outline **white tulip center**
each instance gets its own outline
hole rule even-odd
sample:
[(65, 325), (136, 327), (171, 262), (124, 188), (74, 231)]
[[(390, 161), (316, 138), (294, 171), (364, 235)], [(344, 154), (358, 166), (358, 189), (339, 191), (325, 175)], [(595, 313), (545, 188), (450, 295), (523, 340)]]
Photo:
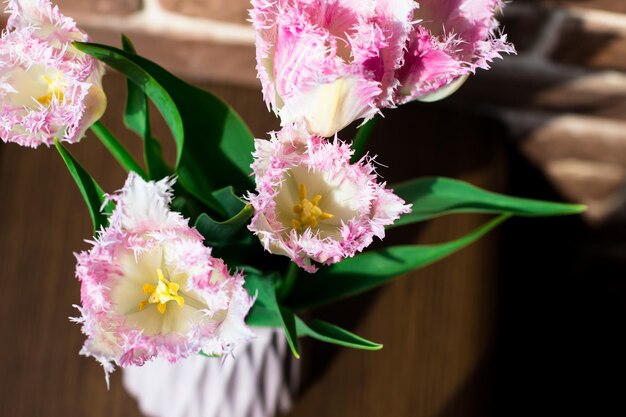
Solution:
[(178, 293), (180, 285), (174, 282), (170, 282), (165, 276), (163, 269), (159, 268), (157, 270), (158, 280), (156, 286), (149, 283), (143, 285), (143, 294), (149, 294), (148, 298), (138, 304), (139, 311), (141, 311), (148, 306), (155, 303), (160, 314), (164, 314), (167, 309), (167, 303), (170, 301), (175, 301), (180, 307), (184, 307), (184, 298), (180, 295)]
[(301, 167), (290, 169), (286, 174), (276, 199), (279, 220), (288, 231), (296, 230), (299, 234), (309, 229), (319, 233), (322, 238), (330, 237), (336, 239), (341, 238), (341, 225), (357, 215), (360, 203), (358, 199), (359, 190), (356, 184), (348, 181), (340, 174), (332, 174), (325, 172), (317, 172)]
[(15, 91), (8, 95), (11, 105), (16, 107), (25, 106), (32, 107), (37, 102), (45, 106), (48, 105), (56, 98), (61, 101), (64, 99), (64, 91), (66, 87), (66, 82), (63, 76), (63, 72), (59, 70), (51, 68), (47, 68), (42, 65), (34, 65), (26, 69), (19, 67), (14, 68), (9, 77), (8, 82)]
[(119, 255), (118, 259), (121, 267), (121, 274), (113, 283), (111, 290), (111, 297), (117, 312), (125, 317), (127, 325), (143, 330), (148, 335), (172, 333), (186, 334), (189, 330), (192, 322), (201, 320), (207, 307), (198, 294), (192, 290), (185, 291), (188, 277), (186, 273), (179, 272), (165, 264), (164, 257), (165, 247), (159, 247), (143, 253), (136, 255), (129, 251)]
[(293, 205), (293, 211), (296, 216), (296, 218), (292, 220), (292, 225), (294, 229), (297, 229), (305, 227), (317, 227), (320, 220), (328, 220), (334, 217), (332, 214), (322, 211), (318, 205), (323, 196), (316, 194), (311, 201), (307, 199), (307, 191), (305, 183), (299, 183), (299, 195), (300, 203)]

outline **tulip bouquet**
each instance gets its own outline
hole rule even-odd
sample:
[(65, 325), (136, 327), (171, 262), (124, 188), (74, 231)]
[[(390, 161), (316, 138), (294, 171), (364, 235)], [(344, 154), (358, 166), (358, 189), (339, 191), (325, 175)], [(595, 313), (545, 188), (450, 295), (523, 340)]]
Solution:
[[(581, 213), (581, 206), (522, 199), (492, 193), (450, 178), (421, 178), (390, 186), (378, 179), (373, 158), (365, 151), (375, 116), (383, 110), (414, 100), (435, 101), (453, 93), (468, 76), (514, 48), (499, 30), (494, 15), (502, 5), (500, 0), (254, 0), (249, 13), (256, 33), (257, 70), (266, 103), (280, 119), (282, 129), (256, 140), (233, 109), (215, 96), (185, 82), (137, 53), (129, 39), (122, 37), (122, 48), (88, 42), (89, 37), (47, 0), (7, 0), (8, 25), (0, 40), (0, 138), (28, 147), (55, 146), (83, 196), (95, 227), (91, 248), (77, 255), (76, 274), (81, 283), (80, 325), (87, 338), (81, 353), (99, 360), (108, 375), (116, 367), (139, 366), (158, 356), (173, 362), (194, 354), (227, 357), (235, 347), (255, 337), (254, 326), (282, 327), (293, 354), (299, 356), (298, 338), (306, 336), (344, 346), (374, 351), (382, 346), (325, 321), (301, 319), (300, 311), (334, 302), (382, 285), (407, 272), (443, 258), (473, 242), (510, 216), (548, 216)], [(453, 241), (429, 246), (406, 245), (367, 250), (375, 239), (383, 239), (387, 229), (461, 212), (492, 213), (498, 216), (478, 229)], [(127, 77), (126, 126), (143, 140), (145, 165), (139, 164), (99, 120), (107, 104), (101, 85), (105, 64)], [(120, 191), (106, 193), (65, 147), (81, 139), (90, 128), (129, 174)], [(153, 103), (167, 123), (177, 147), (174, 167), (163, 160), (160, 143), (151, 130), (149, 102)], [(355, 138), (343, 138), (340, 130), (356, 121), (361, 121)]]

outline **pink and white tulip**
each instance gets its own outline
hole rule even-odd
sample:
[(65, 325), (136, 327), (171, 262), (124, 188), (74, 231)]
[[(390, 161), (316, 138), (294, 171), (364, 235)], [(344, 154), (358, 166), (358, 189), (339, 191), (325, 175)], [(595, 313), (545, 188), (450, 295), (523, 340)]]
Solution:
[(102, 364), (107, 375), (114, 370), (114, 365), (122, 366), (141, 365), (155, 357), (161, 357), (173, 362), (202, 351), (210, 355), (227, 355), (237, 344), (252, 338), (253, 334), (244, 321), (253, 301), (243, 287), (244, 279), (241, 273), (230, 274), (223, 261), (212, 257), (210, 248), (204, 246), (202, 236), (178, 213), (169, 210), (172, 182), (166, 179), (156, 182), (146, 182), (135, 174), (130, 174), (123, 189), (110, 197), (117, 205), (110, 218), (110, 226), (100, 232), (91, 249), (77, 255), (78, 262), (76, 272), (81, 284), (82, 317), (77, 319), (87, 337), (80, 354), (94, 357)]
[(47, 0), (9, 0), (6, 12), (10, 14), (7, 26), (0, 39), (0, 137), (4, 141), (35, 148), (43, 144), (50, 146), (55, 139), (72, 143), (80, 140), (90, 125), (100, 118), (106, 107), (106, 99), (100, 83), (105, 69), (101, 63), (79, 51), (71, 43), (75, 41), (88, 41), (88, 36), (78, 28), (72, 19), (64, 16)]
[(495, 14), (503, 5), (502, 0), (419, 0), (419, 7), (414, 14), (416, 22), (408, 39), (403, 66), (398, 70), (396, 75), (400, 84), (395, 95), (395, 103), (400, 104), (413, 100), (434, 101), (453, 93), (465, 80), (470, 75), (480, 68), (488, 70), (490, 62), (497, 58), (501, 58), (502, 53), (515, 53), (515, 49), (507, 40), (506, 35), (499, 33)]
[(410, 206), (377, 181), (377, 176), (369, 158), (364, 158), (353, 164), (349, 163), (352, 153), (350, 146), (338, 140), (329, 141), (321, 137), (308, 134), (305, 128), (290, 125), (273, 134), (270, 141), (256, 139), (255, 161), (252, 166), (256, 177), (256, 194), (248, 195), (248, 200), (255, 210), (249, 229), (257, 235), (267, 251), (275, 254), (287, 256), (308, 272), (315, 272), (317, 268), (312, 261), (324, 264), (333, 264), (353, 255), (370, 245), (375, 237), (384, 238), (386, 226), (392, 224), (402, 214), (410, 211)]
[(411, 25), (411, 16), (416, 4), (411, 0), (252, 0), (253, 8), (250, 13), (256, 32), (257, 69), (266, 103), (279, 115), (283, 126), (303, 118), (311, 134), (329, 137), (357, 119), (368, 119), (374, 116), (380, 108), (391, 104), (392, 94), (397, 84), (395, 72), (403, 59), (403, 51)]

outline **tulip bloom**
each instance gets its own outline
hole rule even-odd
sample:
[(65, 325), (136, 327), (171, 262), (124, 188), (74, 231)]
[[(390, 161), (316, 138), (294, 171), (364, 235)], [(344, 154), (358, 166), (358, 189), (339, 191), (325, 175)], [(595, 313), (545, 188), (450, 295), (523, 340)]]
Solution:
[(36, 147), (42, 144), (51, 145), (55, 138), (72, 143), (81, 139), (88, 127), (101, 117), (106, 107), (106, 99), (100, 83), (105, 69), (102, 64), (74, 48), (71, 42), (88, 40), (87, 35), (78, 29), (74, 21), (60, 13), (57, 6), (53, 7), (49, 0), (9, 0), (6, 12), (10, 14), (6, 30), (0, 39), (0, 138), (6, 142), (13, 142), (23, 146)]
[(393, 90), (396, 86), (395, 72), (402, 60), (407, 36), (411, 28), (411, 16), (416, 4), (410, 0), (252, 0), (251, 16), (256, 32), (257, 68), (266, 103), (279, 115), (283, 126), (303, 118), (310, 133), (328, 138), (357, 119), (368, 119), (374, 116), (380, 108), (391, 104)]
[(315, 272), (317, 268), (311, 261), (326, 264), (336, 263), (361, 251), (372, 243), (373, 237), (384, 238), (386, 226), (392, 224), (402, 214), (410, 211), (410, 206), (377, 181), (373, 166), (368, 158), (361, 159), (358, 163), (350, 164), (350, 158), (353, 152), (348, 145), (338, 140), (328, 141), (318, 136), (310, 136), (303, 127), (289, 125), (273, 136), (270, 141), (256, 139), (253, 168), (256, 177), (257, 193), (247, 196), (256, 212), (248, 228), (258, 236), (266, 250), (272, 253), (287, 256), (308, 272)]
[(179, 214), (168, 209), (171, 198), (171, 181), (146, 182), (135, 174), (130, 174), (124, 188), (110, 199), (116, 201), (116, 207), (110, 218), (110, 226), (100, 232), (91, 249), (77, 255), (78, 262), (76, 272), (81, 284), (82, 317), (77, 319), (87, 337), (80, 354), (94, 357), (102, 364), (108, 377), (115, 364), (120, 366), (141, 365), (155, 357), (161, 357), (173, 362), (201, 351), (214, 355), (228, 354), (237, 344), (252, 338), (252, 333), (243, 320), (254, 302), (243, 287), (244, 279), (241, 273), (231, 275), (222, 260), (211, 257), (211, 249), (203, 245), (203, 237)]
[(400, 84), (395, 95), (395, 103), (400, 104), (414, 100), (431, 101), (435, 95), (441, 98), (452, 93), (464, 82), (467, 77), (479, 68), (488, 69), (490, 62), (497, 58), (501, 58), (502, 53), (515, 53), (514, 47), (507, 42), (506, 35), (497, 32), (498, 26), (495, 14), (502, 6), (502, 0), (421, 0), (415, 14), (416, 22), (408, 39), (403, 65), (396, 74)]

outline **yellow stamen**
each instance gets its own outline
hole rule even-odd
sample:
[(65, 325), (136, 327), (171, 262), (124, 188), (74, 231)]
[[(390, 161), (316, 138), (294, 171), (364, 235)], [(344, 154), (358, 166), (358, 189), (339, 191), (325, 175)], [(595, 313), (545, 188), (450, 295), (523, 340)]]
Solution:
[(37, 101), (44, 105), (49, 105), (55, 96), (60, 100), (63, 100), (64, 96), (63, 92), (65, 87), (63, 84), (62, 72), (60, 70), (54, 78), (47, 76), (48, 75), (41, 77), (48, 85), (48, 90), (46, 95), (37, 98)]
[(168, 281), (164, 275), (163, 271), (160, 267), (158, 270), (157, 268), (158, 282), (156, 286), (149, 284), (144, 284), (142, 289), (144, 294), (149, 294), (149, 297), (145, 300), (140, 302), (138, 306), (139, 310), (142, 310), (150, 304), (157, 304), (157, 310), (163, 315), (166, 311), (168, 301), (175, 301), (180, 307), (184, 306), (184, 301), (183, 297), (178, 295), (179, 284)]
[(315, 195), (311, 200), (307, 200), (307, 189), (305, 183), (300, 183), (298, 191), (299, 197), (301, 201), (293, 206), (293, 212), (299, 216), (297, 218), (292, 220), (292, 228), (297, 229), (304, 227), (317, 227), (320, 220), (328, 220), (334, 217), (334, 215), (321, 210), (318, 205), (323, 196), (319, 195)]

